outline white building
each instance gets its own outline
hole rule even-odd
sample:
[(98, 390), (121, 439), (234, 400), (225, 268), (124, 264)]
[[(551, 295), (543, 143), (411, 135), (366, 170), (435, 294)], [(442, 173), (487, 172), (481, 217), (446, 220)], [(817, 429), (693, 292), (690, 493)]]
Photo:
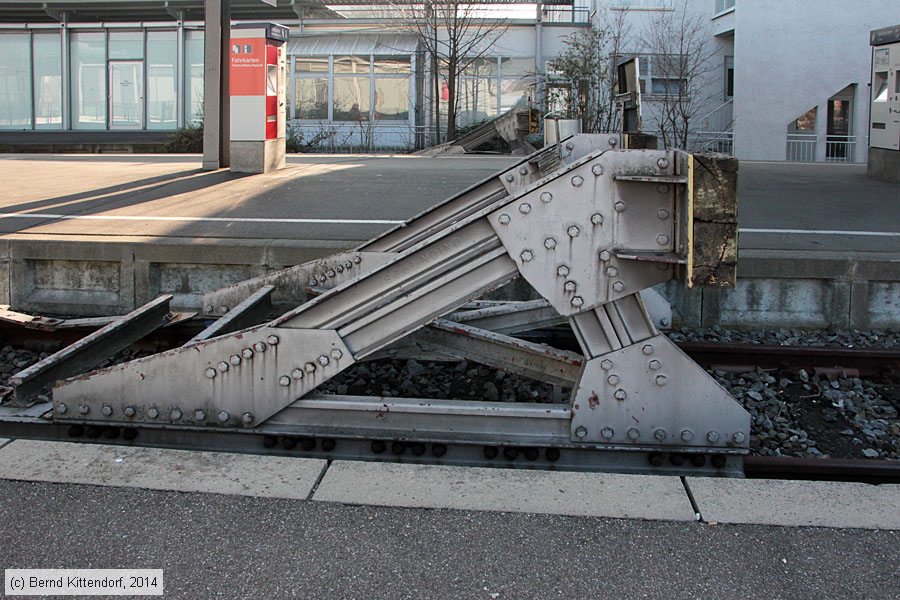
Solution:
[[(641, 41), (654, 16), (683, 2), (707, 24), (713, 64), (703, 92), (703, 109), (692, 118), (691, 147), (732, 152), (741, 159), (865, 162), (870, 65), (869, 30), (900, 22), (899, 0), (862, 0), (851, 4), (834, 0), (575, 0), (574, 6), (507, 3), (484, 7), (486, 20), (496, 14), (508, 19), (509, 28), (460, 79), (459, 126), (497, 115), (518, 104), (541, 104), (546, 62), (563, 50), (565, 37), (614, 10), (631, 25), (631, 41), (624, 53), (641, 55), (641, 75), (646, 131), (654, 130), (654, 108), (661, 92), (678, 83), (662, 77)], [(111, 0), (104, 2), (73, 2), (66, 0), (20, 0), (0, 3), (0, 140), (39, 131), (80, 132), (102, 137), (107, 131), (147, 132), (173, 130), (201, 117), (203, 60), (202, 0)], [(232, 0), (234, 20), (273, 20), (291, 27), (289, 115), (295, 128), (324, 148), (409, 149), (425, 145), (433, 128), (431, 71), (419, 44), (379, 7), (321, 3), (315, 0), (280, 0), (274, 9), (257, 0)]]

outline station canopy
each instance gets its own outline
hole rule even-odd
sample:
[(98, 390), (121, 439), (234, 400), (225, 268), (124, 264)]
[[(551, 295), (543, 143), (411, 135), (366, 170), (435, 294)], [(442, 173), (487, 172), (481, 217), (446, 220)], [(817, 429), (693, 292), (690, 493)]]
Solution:
[(417, 41), (414, 36), (397, 34), (359, 34), (355, 35), (341, 34), (333, 35), (320, 35), (297, 38), (289, 47), (288, 53), (303, 56), (348, 55), (388, 55), (392, 54), (403, 55), (416, 53)]
[[(1, 0), (0, 5), (0, 22), (24, 23), (61, 21), (63, 17), (70, 22), (125, 22), (169, 20), (179, 18), (186, 20), (203, 20), (205, 0), (120, 0), (94, 1), (72, 0)], [(358, 0), (277, 0), (275, 7), (261, 0), (231, 0), (232, 18), (236, 20), (247, 19), (296, 19), (301, 13), (305, 17), (339, 17), (328, 6), (385, 6), (401, 4), (424, 5), (423, 0), (377, 0), (365, 2)], [(466, 4), (522, 5), (535, 4), (533, 0), (468, 0)], [(571, 5), (574, 0), (550, 0), (542, 4), (558, 4)]]

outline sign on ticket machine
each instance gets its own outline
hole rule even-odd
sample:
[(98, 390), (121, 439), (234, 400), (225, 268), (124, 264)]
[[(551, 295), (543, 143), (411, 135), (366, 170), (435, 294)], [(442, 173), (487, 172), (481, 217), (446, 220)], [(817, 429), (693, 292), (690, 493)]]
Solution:
[(285, 163), (286, 85), (286, 44), (289, 32), (287, 27), (272, 23), (246, 23), (233, 26), (231, 32), (230, 93), (231, 171), (261, 173), (283, 168)]

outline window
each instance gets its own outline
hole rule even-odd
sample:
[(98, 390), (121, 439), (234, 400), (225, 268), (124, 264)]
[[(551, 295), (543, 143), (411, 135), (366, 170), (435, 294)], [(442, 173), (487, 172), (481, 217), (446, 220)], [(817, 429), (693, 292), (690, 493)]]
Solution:
[(411, 61), (409, 56), (376, 56), (373, 61), (374, 81), (374, 97), (373, 118), (377, 121), (401, 121), (408, 120), (410, 115), (410, 89)]
[[(639, 55), (639, 86), (642, 94), (656, 95), (658, 96), (683, 94), (687, 92), (687, 83), (685, 79), (674, 76), (680, 72), (677, 55)], [(620, 62), (630, 57), (622, 57)]]
[(336, 56), (333, 58), (334, 84), (332, 106), (332, 116), (334, 121), (366, 121), (370, 119), (371, 104), (370, 91), (371, 65), (369, 56)]
[(73, 31), (71, 35), (71, 93), (72, 125), (73, 129), (106, 129), (106, 124), (107, 71), (106, 64), (106, 41), (104, 32), (95, 32)]
[(185, 59), (185, 82), (184, 89), (187, 114), (186, 120), (196, 123), (201, 123), (203, 119), (204, 81), (204, 35), (202, 30), (189, 30), (185, 32), (186, 37), (184, 45)]
[(120, 59), (142, 59), (144, 55), (143, 31), (109, 31), (109, 59), (113, 60)]
[(294, 119), (328, 120), (329, 89), (328, 84), (329, 61), (327, 57), (304, 57), (295, 59), (295, 72)]
[(677, 96), (684, 92), (683, 80), (674, 78), (651, 78), (651, 93), (655, 95), (670, 96)]
[(2, 33), (0, 37), (0, 129), (20, 129), (31, 128), (31, 97), (30, 40), (28, 34), (14, 33)]
[(32, 37), (34, 62), (33, 67), (34, 104), (35, 129), (60, 129), (62, 124), (61, 77), (61, 37), (59, 33), (34, 33)]
[(177, 116), (176, 61), (176, 31), (147, 31), (147, 129), (175, 129)]
[(674, 4), (674, 0), (611, 0), (610, 7), (614, 9), (625, 10), (669, 10), (673, 8)]
[(725, 99), (732, 98), (734, 95), (734, 75), (733, 56), (725, 56)]
[(813, 107), (794, 121), (789, 124), (788, 133), (804, 133), (815, 132), (816, 128), (817, 107)]
[(715, 7), (715, 14), (719, 14), (731, 9), (735, 8), (735, 0), (716, 0)]

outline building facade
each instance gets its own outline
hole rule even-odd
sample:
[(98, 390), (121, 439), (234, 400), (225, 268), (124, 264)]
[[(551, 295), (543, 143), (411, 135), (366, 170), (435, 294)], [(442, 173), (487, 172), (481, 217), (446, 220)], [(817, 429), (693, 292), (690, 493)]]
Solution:
[[(869, 31), (900, 21), (900, 4), (895, 0), (864, 0), (851, 7), (837, 0), (799, 0), (788, 3), (765, 0), (576, 0), (572, 6), (508, 3), (481, 7), (480, 19), (503, 23), (482, 57), (468, 65), (458, 80), (458, 126), (465, 127), (526, 103), (544, 109), (547, 62), (564, 49), (566, 38), (592, 22), (600, 27), (619, 14), (629, 31), (622, 56), (639, 56), (645, 131), (656, 130), (662, 95), (684, 84), (664, 73), (662, 59), (645, 44), (656, 15), (682, 7), (703, 19), (710, 60), (690, 123), (691, 148), (731, 152), (741, 159), (864, 162), (866, 155), (870, 65)], [(202, 0), (122, 0), (79, 4), (34, 0), (0, 4), (0, 137), (4, 131), (168, 131), (202, 120), (203, 80)], [(305, 145), (319, 149), (407, 150), (428, 145), (435, 135), (434, 94), (441, 94), (441, 115), (446, 115), (446, 81), (434, 72), (419, 39), (384, 5), (323, 4), (310, 0), (279, 0), (275, 8), (254, 0), (232, 0), (235, 21), (273, 20), (289, 26), (290, 124)]]

